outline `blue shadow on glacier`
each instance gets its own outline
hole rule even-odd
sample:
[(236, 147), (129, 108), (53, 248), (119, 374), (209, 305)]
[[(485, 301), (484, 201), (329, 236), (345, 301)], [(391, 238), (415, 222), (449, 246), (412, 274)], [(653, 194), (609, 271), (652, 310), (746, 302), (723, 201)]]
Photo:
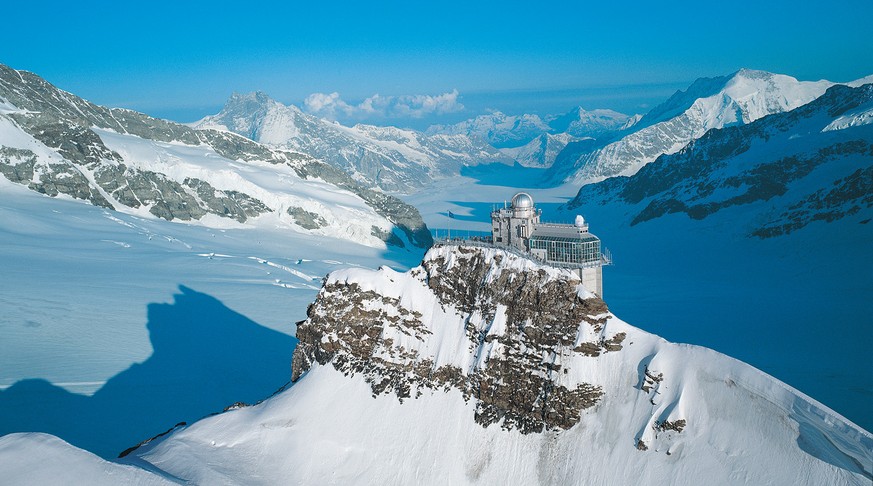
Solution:
[(289, 382), (291, 358), (298, 339), (265, 327), (228, 308), (215, 298), (180, 285), (173, 304), (152, 303), (147, 306), (148, 324), (153, 353), (146, 361), (134, 364), (111, 379), (92, 396), (73, 394), (44, 380), (21, 380), (0, 394), (0, 435), (15, 432), (46, 432), (107, 458), (116, 458), (120, 452), (181, 422), (190, 422), (223, 410), (236, 402), (253, 403), (266, 398)]

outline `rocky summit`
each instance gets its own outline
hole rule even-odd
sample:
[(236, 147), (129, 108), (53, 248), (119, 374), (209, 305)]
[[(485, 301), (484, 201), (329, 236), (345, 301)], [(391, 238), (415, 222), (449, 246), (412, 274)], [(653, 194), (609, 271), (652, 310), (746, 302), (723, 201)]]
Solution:
[(298, 329), (292, 367), (293, 386), (255, 406), (242, 406), (178, 429), (131, 452), (133, 456), (176, 478), (200, 484), (244, 483), (254, 476), (264, 483), (316, 483), (326, 479), (336, 483), (555, 484), (700, 484), (719, 477), (727, 484), (870, 484), (873, 436), (808, 397), (752, 367), (705, 348), (670, 343), (616, 319), (601, 299), (586, 291), (572, 271), (546, 266), (497, 248), (453, 244), (433, 247), (419, 266), (403, 273), (387, 268), (338, 270), (330, 274)]
[(586, 291), (570, 272), (551, 272), (542, 267), (532, 272), (503, 261), (519, 257), (498, 251), (483, 251), (477, 248), (436, 249), (411, 276), (432, 294), (441, 307), (463, 324), (463, 349), (470, 359), (460, 367), (458, 363), (442, 363), (418, 349), (434, 334), (424, 322), (422, 312), (406, 309), (399, 299), (362, 288), (357, 282), (331, 280), (325, 285), (314, 304), (308, 308), (308, 319), (298, 324), (299, 346), (295, 349), (292, 379), (297, 380), (315, 362), (331, 365), (346, 375), (363, 374), (375, 395), (393, 393), (400, 400), (421, 396), (421, 389), (457, 389), (476, 404), (476, 421), (484, 427), (497, 422), (505, 429), (519, 428), (524, 434), (551, 429), (567, 429), (578, 423), (583, 410), (595, 405), (604, 393), (599, 386), (565, 379), (564, 361), (575, 356), (598, 356), (601, 352), (621, 350), (622, 335), (606, 332), (607, 307), (603, 301)]

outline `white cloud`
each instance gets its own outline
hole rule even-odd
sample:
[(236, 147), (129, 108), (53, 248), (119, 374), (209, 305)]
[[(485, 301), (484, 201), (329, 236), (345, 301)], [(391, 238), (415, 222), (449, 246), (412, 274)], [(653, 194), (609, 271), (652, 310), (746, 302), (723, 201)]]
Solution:
[(306, 111), (312, 114), (331, 119), (346, 118), (360, 119), (371, 118), (422, 118), (429, 115), (451, 113), (463, 110), (464, 106), (458, 100), (459, 94), (456, 90), (438, 95), (416, 95), (384, 96), (376, 94), (367, 98), (357, 105), (350, 104), (343, 100), (337, 91), (329, 94), (321, 93), (313, 93), (304, 100), (304, 107)]

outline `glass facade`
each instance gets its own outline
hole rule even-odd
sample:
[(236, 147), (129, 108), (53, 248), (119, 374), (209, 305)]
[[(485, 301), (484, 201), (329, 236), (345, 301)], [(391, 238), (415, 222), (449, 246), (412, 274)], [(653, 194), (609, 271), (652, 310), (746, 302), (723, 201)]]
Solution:
[(577, 238), (550, 236), (540, 236), (534, 235), (529, 241), (530, 250), (545, 250), (547, 262), (564, 263), (584, 265), (589, 264), (599, 264), (601, 260), (600, 244), (600, 240), (592, 235), (587, 237)]

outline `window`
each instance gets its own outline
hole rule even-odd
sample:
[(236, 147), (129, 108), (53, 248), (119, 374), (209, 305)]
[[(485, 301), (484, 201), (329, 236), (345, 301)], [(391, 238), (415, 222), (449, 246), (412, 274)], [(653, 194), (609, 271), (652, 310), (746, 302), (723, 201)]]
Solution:
[(600, 240), (596, 238), (581, 239), (566, 237), (535, 237), (530, 240), (530, 249), (545, 250), (547, 261), (558, 263), (582, 264), (591, 263), (596, 263), (600, 261)]

